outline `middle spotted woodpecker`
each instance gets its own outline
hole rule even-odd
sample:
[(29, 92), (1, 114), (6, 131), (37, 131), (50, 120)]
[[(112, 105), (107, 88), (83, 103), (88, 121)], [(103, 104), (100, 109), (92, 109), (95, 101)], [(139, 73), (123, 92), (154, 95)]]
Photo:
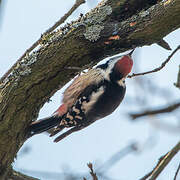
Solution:
[[(34, 122), (30, 125), (29, 129), (31, 136), (48, 130), (54, 128), (50, 136), (52, 136), (58, 133), (65, 128), (72, 128), (68, 131), (76, 127), (76, 131), (84, 128), (91, 124), (97, 120), (102, 118), (112, 113), (119, 105), (123, 99), (125, 94), (126, 88), (125, 83), (125, 79), (132, 69), (133, 63), (131, 55), (134, 50), (129, 53), (129, 54), (122, 56), (110, 58), (105, 64), (102, 64), (75, 78), (73, 82), (65, 91), (63, 95), (62, 105), (54, 112), (52, 116)], [(53, 141), (57, 142), (66, 136), (64, 132)]]

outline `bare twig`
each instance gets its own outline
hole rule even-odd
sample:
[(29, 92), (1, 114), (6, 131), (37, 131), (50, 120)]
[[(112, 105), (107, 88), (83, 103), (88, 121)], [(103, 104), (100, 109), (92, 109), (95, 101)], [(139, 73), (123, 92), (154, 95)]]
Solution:
[(171, 160), (178, 152), (180, 149), (180, 141), (176, 144), (177, 145), (173, 147), (171, 151), (170, 151), (166, 154), (160, 158), (157, 164), (153, 170), (142, 178), (139, 180), (146, 180), (148, 177), (148, 180), (155, 180), (164, 169)]
[(156, 110), (150, 110), (139, 113), (131, 113), (130, 115), (133, 120), (137, 118), (145, 116), (158, 114), (171, 112), (178, 108), (179, 106), (180, 108), (180, 102), (176, 103), (175, 103), (166, 107), (161, 108)]
[(42, 38), (46, 36), (46, 35), (50, 33), (63, 23), (81, 4), (85, 3), (85, 0), (76, 0), (76, 1), (72, 8), (62, 17), (51, 27), (43, 33), (39, 39), (28, 49), (25, 52), (14, 64), (1, 78), (0, 81), (0, 83), (4, 81), (8, 76), (12, 70), (16, 67), (19, 62), (28, 54), (39, 45), (42, 40)]
[(179, 172), (180, 170), (180, 162), (179, 165), (176, 171), (174, 178), (174, 180), (176, 180)]
[(170, 55), (161, 65), (162, 66), (158, 66), (160, 67), (154, 69), (150, 71), (139, 73), (135, 74), (134, 72), (133, 74), (128, 76), (128, 78), (132, 78), (132, 77), (137, 76), (153, 73), (159, 71), (163, 68), (165, 67), (165, 66), (170, 60), (175, 53), (180, 49), (180, 44)]
[(178, 88), (180, 88), (180, 66), (179, 64), (179, 69), (178, 73), (177, 82), (173, 84)]
[(87, 166), (89, 167), (91, 176), (92, 176), (93, 180), (98, 180), (97, 175), (96, 177), (96, 173), (94, 173), (93, 168), (93, 167), (92, 163), (88, 163)]

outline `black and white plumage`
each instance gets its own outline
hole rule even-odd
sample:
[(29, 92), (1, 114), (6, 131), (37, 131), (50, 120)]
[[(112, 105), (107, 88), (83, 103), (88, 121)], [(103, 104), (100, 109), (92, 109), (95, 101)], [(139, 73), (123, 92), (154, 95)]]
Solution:
[[(125, 82), (126, 77), (132, 69), (133, 62), (131, 58), (132, 51), (130, 54), (119, 57), (112, 58), (104, 64), (100, 65), (77, 77), (69, 87), (65, 91), (63, 96), (63, 100), (62, 104), (53, 115), (49, 117), (32, 123), (29, 129), (31, 136), (48, 130), (54, 127), (54, 129), (50, 136), (52, 136), (58, 133), (65, 128), (70, 128), (78, 130), (83, 129), (97, 120), (102, 118), (112, 113), (119, 105), (124, 97), (126, 89)], [(65, 133), (55, 138), (55, 143), (62, 139)]]

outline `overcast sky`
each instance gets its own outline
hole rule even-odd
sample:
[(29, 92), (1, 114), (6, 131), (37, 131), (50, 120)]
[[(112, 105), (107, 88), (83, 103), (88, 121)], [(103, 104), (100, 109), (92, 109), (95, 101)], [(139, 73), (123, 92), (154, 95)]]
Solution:
[[(96, 168), (100, 166), (114, 154), (136, 140), (144, 150), (144, 145), (149, 147), (143, 151), (133, 153), (123, 158), (107, 172), (108, 176), (118, 180), (132, 180), (140, 178), (151, 170), (155, 165), (159, 157), (163, 155), (173, 147), (180, 140), (180, 133), (173, 130), (174, 132), (167, 131), (158, 127), (158, 122), (166, 122), (175, 126), (178, 120), (173, 116), (162, 115), (149, 118), (143, 118), (136, 122), (132, 123), (127, 114), (134, 111), (141, 110), (151, 107), (157, 107), (174, 101), (180, 99), (180, 91), (172, 85), (176, 82), (180, 57), (180, 53), (177, 53), (171, 60), (165, 68), (159, 72), (148, 76), (148, 79), (153, 81), (156, 85), (165, 91), (167, 90), (171, 92), (170, 96), (165, 98), (157, 96), (152, 88), (152, 93), (147, 95), (152, 102), (139, 106), (131, 100), (138, 95), (140, 97), (143, 90), (135, 88), (135, 80), (131, 79), (127, 79), (127, 92), (124, 100), (118, 109), (111, 115), (103, 119), (98, 121), (87, 128), (70, 136), (57, 144), (53, 143), (53, 139), (44, 134), (35, 136), (27, 141), (21, 149), (14, 164), (14, 168), (33, 176), (38, 177), (43, 180), (55, 180), (60, 178), (56, 173), (73, 171), (79, 173), (86, 173), (89, 171), (86, 165), (88, 162), (92, 162)], [(0, 31), (0, 75), (3, 75), (12, 65), (25, 51), (29, 47), (39, 38), (42, 33), (56, 22), (72, 6), (73, 0), (63, 1), (56, 0), (52, 1), (36, 0), (8, 0), (4, 7), (4, 13)], [(137, 49), (133, 56), (135, 59), (135, 65), (139, 67), (134, 70), (143, 71), (150, 70), (158, 66), (166, 59), (170, 52), (156, 45), (152, 45)], [(39, 118), (45, 117), (51, 115), (61, 103), (61, 98), (63, 90), (56, 93), (52, 98), (50, 103), (45, 104), (40, 113)], [(172, 161), (159, 177), (159, 180), (172, 180), (178, 165), (180, 158), (179, 153)], [(176, 30), (165, 38), (169, 43), (173, 50), (180, 44), (180, 31)], [(80, 7), (68, 20), (69, 21), (79, 16), (79, 14), (87, 12), (90, 7), (92, 8), (92, 4), (88, 3)], [(34, 171), (53, 172), (53, 174), (37, 173)], [(27, 147), (30, 147), (30, 151), (26, 154), (22, 154)], [(141, 78), (136, 78), (136, 81), (140, 81)]]

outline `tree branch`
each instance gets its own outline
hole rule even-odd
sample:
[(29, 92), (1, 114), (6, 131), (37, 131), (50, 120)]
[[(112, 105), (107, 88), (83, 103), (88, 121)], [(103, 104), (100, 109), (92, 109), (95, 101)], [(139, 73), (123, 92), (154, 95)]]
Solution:
[(8, 173), (8, 178), (4, 180), (12, 180), (10, 179), (15, 180), (39, 180), (37, 179), (32, 177), (22, 174), (19, 172), (12, 170)]
[(135, 119), (138, 118), (145, 116), (159, 114), (164, 113), (168, 113), (173, 111), (180, 107), (180, 102), (176, 102), (178, 103), (175, 103), (171, 105), (164, 107), (154, 110), (150, 110), (139, 113), (131, 113), (129, 114), (134, 121)]
[(150, 71), (139, 73), (132, 73), (134, 74), (127, 76), (130, 78), (135, 77), (133, 76), (138, 76), (152, 73), (160, 71), (161, 69), (165, 67), (165, 66), (171, 59), (176, 52), (180, 49), (180, 44), (170, 55), (161, 65), (162, 66), (158, 66), (160, 67), (154, 69)]
[[(94, 172), (92, 163), (88, 163), (87, 165), (90, 170), (90, 174), (92, 178), (92, 180), (98, 180), (98, 178), (95, 172)], [(82, 179), (86, 180), (86, 178), (84, 178)]]
[[(58, 30), (45, 38), (38, 47), (38, 49), (30, 53), (24, 53), (27, 54), (10, 69), (9, 74), (0, 84), (0, 119), (1, 123), (0, 130), (0, 179), (5, 179), (9, 171), (9, 169), (19, 149), (25, 141), (27, 136), (27, 128), (33, 119), (37, 118), (39, 110), (60, 87), (61, 87), (77, 74), (80, 71), (76, 69), (68, 69), (68, 67), (79, 67), (80, 69), (96, 63), (106, 56), (114, 55), (139, 46), (148, 45), (159, 42), (165, 36), (176, 29), (180, 27), (180, 4), (179, 0), (163, 1), (156, 3), (156, 1), (140, 0), (136, 1), (132, 0), (128, 1), (122, 0), (108, 0), (102, 2), (94, 9), (86, 15)], [(115, 36), (119, 38), (111, 38)]]
[(180, 170), (180, 162), (179, 165), (176, 171), (174, 178), (174, 180), (177, 180), (177, 177)]
[(54, 30), (59, 26), (66, 21), (69, 16), (82, 4), (85, 3), (85, 0), (76, 0), (76, 1), (72, 8), (59, 20), (50, 28), (44, 32), (38, 40), (34, 43), (33, 44), (30, 48), (26, 50), (24, 54), (20, 57), (10, 69), (1, 77), (0, 82), (3, 82), (8, 76), (11, 72), (25, 56), (35, 49), (43, 40), (44, 38), (45, 40), (47, 36), (51, 34), (49, 33), (53, 33)]
[(139, 180), (146, 180), (148, 177), (148, 180), (155, 180), (164, 169), (171, 160), (178, 152), (180, 149), (180, 142), (178, 142), (176, 146), (170, 151), (159, 159), (159, 161), (154, 169), (149, 173)]
[(180, 66), (179, 64), (179, 69), (177, 78), (177, 82), (173, 84), (176, 86), (176, 87), (180, 89)]

